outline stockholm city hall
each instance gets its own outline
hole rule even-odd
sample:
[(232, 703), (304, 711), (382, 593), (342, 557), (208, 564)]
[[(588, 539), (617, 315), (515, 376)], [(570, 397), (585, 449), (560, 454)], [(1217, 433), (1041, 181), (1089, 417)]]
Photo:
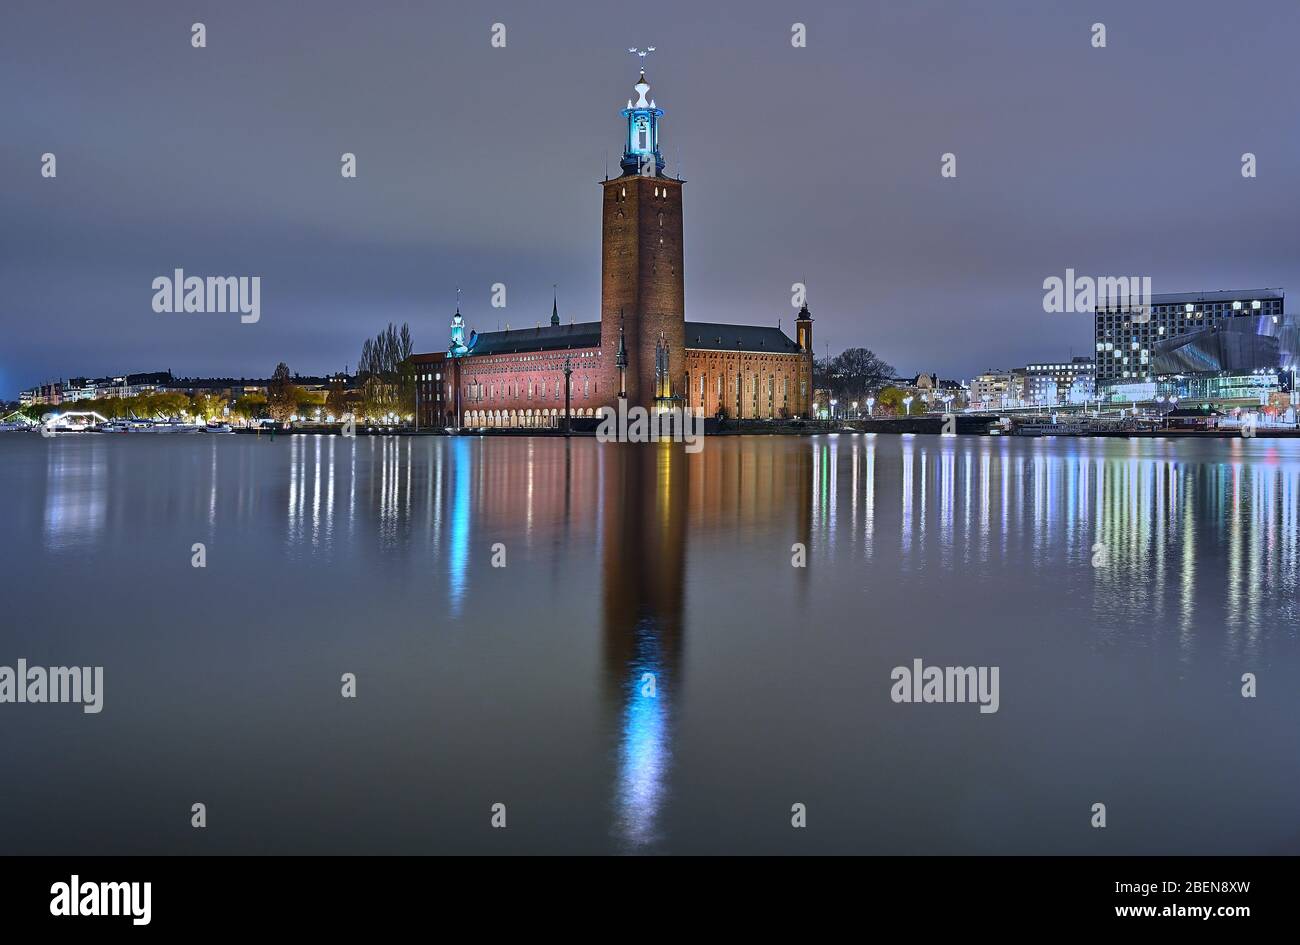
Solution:
[(452, 320), (451, 343), (445, 352), (416, 355), (419, 426), (472, 427), (556, 427), (563, 423), (567, 377), (571, 417), (594, 417), (600, 407), (617, 407), (620, 399), (649, 410), (687, 408), (732, 418), (779, 419), (809, 416), (812, 396), (812, 317), (806, 305), (797, 313), (795, 341), (776, 327), (686, 321), (684, 309), (682, 180), (664, 175), (659, 125), (664, 113), (647, 94), (650, 88), (643, 70), (622, 115), (627, 124), (620, 176), (602, 182), (602, 292), (600, 321), (563, 324), (554, 303), (548, 326), (466, 334), (468, 326), (458, 307)]

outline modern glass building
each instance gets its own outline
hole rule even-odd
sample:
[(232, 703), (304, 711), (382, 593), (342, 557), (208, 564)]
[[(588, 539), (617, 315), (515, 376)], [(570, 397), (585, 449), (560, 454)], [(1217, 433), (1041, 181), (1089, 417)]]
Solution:
[[(1199, 370), (1252, 370), (1274, 355), (1239, 344), (1244, 334), (1280, 334), (1284, 320), (1284, 293), (1278, 289), (1154, 294), (1146, 305), (1127, 307), (1098, 305), (1095, 311), (1095, 352), (1097, 385), (1099, 389), (1118, 383), (1153, 381), (1158, 373), (1177, 373), (1178, 369), (1200, 364)], [(1286, 350), (1280, 345), (1273, 366), (1290, 368), (1294, 343)], [(1237, 343), (1221, 346), (1214, 339), (1222, 329), (1240, 332)], [(1210, 357), (1195, 354), (1199, 345)], [(1157, 364), (1157, 356), (1164, 355), (1164, 362)]]
[(1278, 288), (1204, 293), (1179, 293), (1152, 296), (1149, 305), (1125, 310), (1096, 308), (1095, 338), (1098, 394), (1113, 402), (1139, 402), (1172, 398), (1210, 402), (1263, 402), (1273, 393), (1292, 391), (1300, 348), (1300, 325), (1285, 313), (1284, 293)]

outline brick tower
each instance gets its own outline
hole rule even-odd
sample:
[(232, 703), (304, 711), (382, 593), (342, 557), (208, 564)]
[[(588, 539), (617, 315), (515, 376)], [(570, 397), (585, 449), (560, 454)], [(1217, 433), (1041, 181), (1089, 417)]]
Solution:
[[(627, 361), (626, 383), (628, 404), (654, 409), (682, 404), (685, 391), (685, 341), (682, 220), (682, 180), (664, 176), (664, 163), (659, 144), (659, 124), (664, 112), (646, 97), (649, 87), (643, 70), (634, 88), (639, 97), (621, 112), (628, 125), (619, 177), (603, 182), (601, 344), (604, 364), (615, 364), (622, 325)], [(616, 377), (612, 386), (615, 397), (618, 390)]]

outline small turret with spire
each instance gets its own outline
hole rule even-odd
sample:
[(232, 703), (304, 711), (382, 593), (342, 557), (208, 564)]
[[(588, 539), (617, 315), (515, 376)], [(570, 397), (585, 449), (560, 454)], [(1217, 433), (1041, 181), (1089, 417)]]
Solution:
[(807, 305), (805, 300), (796, 317), (796, 340), (800, 348), (806, 353), (812, 353), (812, 328), (813, 318)]

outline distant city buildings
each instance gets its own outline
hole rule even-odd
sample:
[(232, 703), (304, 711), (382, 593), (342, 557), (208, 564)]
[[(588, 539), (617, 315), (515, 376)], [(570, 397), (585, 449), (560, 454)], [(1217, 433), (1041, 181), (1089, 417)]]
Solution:
[[(93, 378), (79, 377), (45, 383), (21, 392), (19, 400), (20, 405), (38, 404), (56, 406), (77, 402), (116, 398), (125, 399), (149, 394), (178, 393), (192, 397), (202, 392), (231, 402), (244, 395), (268, 395), (271, 379), (221, 378), (175, 378), (170, 371), (163, 371)], [(293, 376), (293, 384), (300, 390), (311, 393), (325, 392), (333, 386), (346, 392), (355, 388), (355, 377), (339, 373), (325, 376)]]
[(895, 378), (890, 386), (896, 387), (914, 398), (913, 412), (926, 412), (934, 410), (964, 409), (969, 403), (969, 390), (959, 381), (940, 378), (936, 373), (924, 373), (911, 377)]
[(22, 406), (37, 404), (56, 406), (64, 402), (64, 386), (62, 381), (51, 381), (21, 392), (19, 401)]
[(975, 377), (970, 384), (970, 406), (977, 410), (997, 410), (1017, 405), (1019, 399), (1013, 372), (1000, 370), (989, 370)]
[(113, 397), (123, 398), (167, 390), (172, 381), (171, 372), (156, 372), (145, 374), (134, 374), (111, 377), (91, 378), (79, 377), (71, 378), (66, 381), (53, 381), (22, 392), (20, 396), (20, 404), (43, 404), (53, 406), (72, 402), (101, 399)]
[(168, 390), (173, 380), (171, 373), (166, 371), (98, 378), (70, 378), (64, 386), (63, 402), (112, 398), (124, 398), (159, 392)]
[[(998, 411), (1087, 405), (1139, 405), (1160, 409), (1191, 403), (1220, 408), (1259, 406), (1282, 412), (1292, 408), (1300, 359), (1300, 324), (1285, 312), (1285, 296), (1280, 288), (1154, 295), (1147, 306), (1095, 309), (1095, 356), (1032, 362), (1021, 368), (986, 370), (966, 384), (931, 373), (885, 379), (836, 405), (829, 390), (808, 391), (808, 411), (814, 417), (871, 413), (881, 391), (891, 387), (912, 399), (909, 414), (953, 410)], [(531, 421), (507, 419), (504, 425), (552, 425), (563, 409), (563, 368), (572, 366), (571, 394), (575, 417), (591, 413), (583, 404), (608, 396), (613, 380), (589, 378), (582, 372), (595, 355), (572, 346), (577, 334), (595, 332), (601, 323), (563, 326), (553, 305), (550, 328), (479, 334), (473, 357), (461, 356), (467, 366), (500, 365), (524, 376), (505, 387), (471, 383), (458, 394), (447, 367), (454, 358), (443, 352), (412, 355), (416, 410), (421, 426), (453, 424), (466, 403), (496, 400), (507, 390), (539, 405)], [(747, 356), (752, 347), (770, 374), (765, 378), (710, 369), (684, 375), (691, 381), (680, 400), (693, 406), (727, 406), (739, 390), (743, 398), (732, 416), (789, 416), (788, 404), (803, 405), (802, 394), (790, 400), (793, 381), (804, 384), (802, 371), (811, 350), (811, 319), (805, 308), (796, 322), (800, 341), (786, 343), (778, 330), (753, 328), (753, 345), (744, 344), (746, 326), (725, 326), (740, 339), (734, 352), (729, 336), (709, 341), (695, 323), (687, 323), (686, 366), (700, 367), (702, 357)], [(21, 392), (19, 404), (58, 406), (80, 402), (163, 393), (206, 394), (232, 406), (240, 397), (269, 394), (270, 379), (176, 378), (168, 371), (109, 376), (49, 380)], [(341, 403), (358, 394), (355, 376), (342, 374), (293, 378), (294, 386), (323, 400), (332, 391)], [(529, 340), (540, 331), (551, 331), (560, 347), (543, 351)], [(538, 372), (560, 371), (561, 381), (532, 379)], [(632, 365), (615, 344), (613, 363)], [(676, 398), (673, 388), (660, 386), (661, 397)], [(667, 378), (660, 358), (658, 380)]]
[(1088, 357), (1073, 357), (1068, 361), (1041, 362), (1027, 365), (1024, 371), (1023, 401), (1025, 405), (1040, 406), (1055, 406), (1069, 404), (1078, 404), (1095, 397), (1095, 361)]
[(1095, 364), (1092, 358), (1075, 356), (1068, 360), (1029, 363), (1026, 367), (1007, 370), (989, 370), (975, 377), (970, 384), (969, 398), (971, 407), (977, 410), (993, 410), (1034, 407), (1051, 407), (1082, 403), (1095, 398)]

